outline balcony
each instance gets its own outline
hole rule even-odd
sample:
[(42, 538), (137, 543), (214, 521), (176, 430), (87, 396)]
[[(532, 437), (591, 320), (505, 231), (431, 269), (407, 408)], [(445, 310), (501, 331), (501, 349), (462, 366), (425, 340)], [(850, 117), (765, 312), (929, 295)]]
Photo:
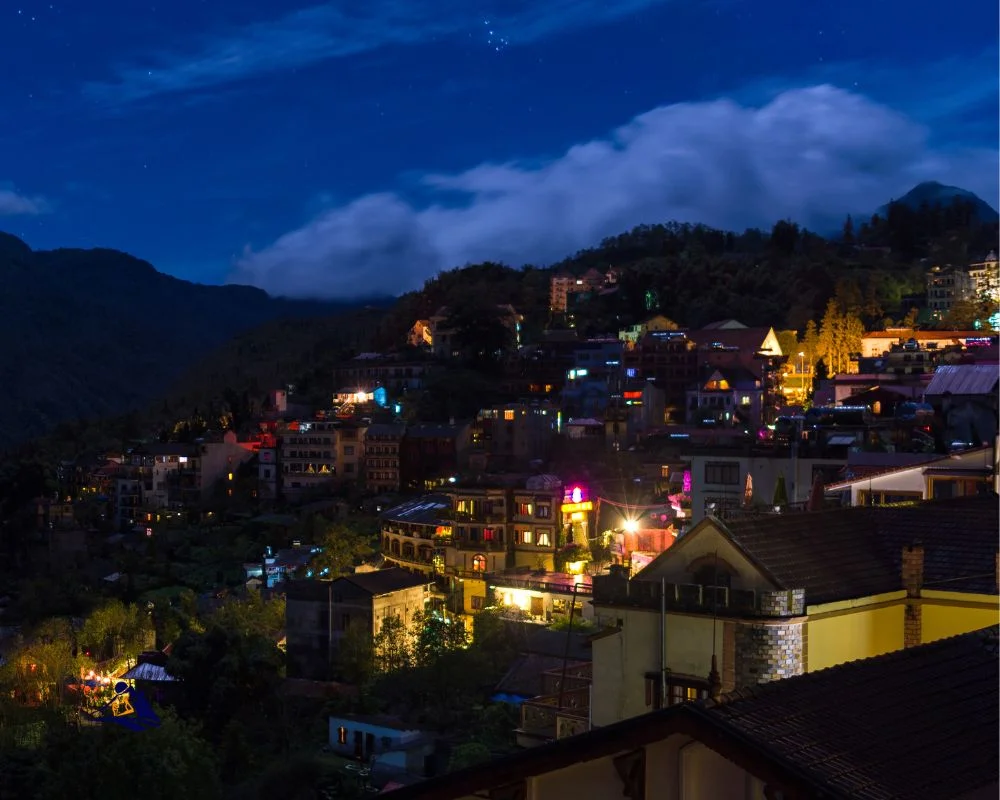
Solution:
[(499, 575), (495, 575), (490, 578), (491, 585), (499, 587), (542, 592), (552, 592), (562, 594), (572, 594), (575, 586), (577, 595), (592, 596), (592, 588), (589, 583), (575, 582), (568, 576), (562, 579), (548, 579)]
[[(804, 612), (804, 594), (802, 590), (763, 592), (710, 585), (667, 583), (662, 586), (665, 590), (665, 604), (668, 610), (691, 611), (725, 616), (784, 617), (800, 615)], [(651, 580), (629, 580), (617, 574), (596, 576), (593, 580), (593, 595), (595, 604), (615, 606), (630, 606), (657, 609), (661, 607), (661, 583)]]
[(516, 732), (518, 744), (522, 746), (530, 746), (545, 743), (567, 735), (589, 731), (590, 687), (586, 686), (576, 689), (569, 689), (558, 695), (545, 696), (526, 701), (521, 706), (521, 723)]

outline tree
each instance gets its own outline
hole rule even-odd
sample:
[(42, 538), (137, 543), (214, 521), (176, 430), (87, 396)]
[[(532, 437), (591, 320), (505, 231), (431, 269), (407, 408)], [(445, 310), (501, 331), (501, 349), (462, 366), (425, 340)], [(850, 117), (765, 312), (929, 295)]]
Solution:
[(353, 572), (353, 567), (375, 552), (372, 533), (343, 522), (332, 522), (320, 517), (316, 523), (316, 542), (322, 550), (310, 562), (309, 567), (316, 575), (327, 575), (334, 579), (343, 574)]
[(468, 646), (469, 640), (464, 623), (461, 619), (447, 619), (439, 614), (419, 612), (414, 616), (413, 627), (414, 645), (412, 651), (413, 660), (419, 666), (432, 666), (447, 652), (463, 649)]
[(152, 621), (148, 612), (135, 605), (127, 605), (117, 600), (113, 600), (96, 609), (87, 617), (78, 637), (81, 644), (87, 647), (96, 661), (103, 661), (124, 656), (135, 656), (152, 644), (154, 634)]
[(338, 643), (336, 668), (341, 678), (352, 685), (362, 685), (373, 679), (375, 667), (374, 644), (372, 636), (362, 625), (350, 625), (341, 637)]
[(285, 627), (285, 599), (281, 595), (265, 599), (259, 591), (249, 590), (245, 598), (228, 598), (212, 615), (210, 623), (245, 636), (257, 634), (274, 640)]
[(782, 330), (776, 332), (777, 339), (782, 353), (790, 358), (795, 357), (800, 350), (797, 331), (791, 330)]
[(411, 644), (409, 634), (402, 620), (397, 616), (391, 616), (383, 619), (380, 627), (373, 640), (373, 649), (375, 672), (380, 673), (389, 673), (398, 671), (412, 665), (413, 661)]
[(197, 728), (184, 722), (168, 710), (159, 710), (160, 723), (157, 727), (137, 733), (109, 724), (78, 730), (68, 727), (57, 731), (46, 745), (48, 768), (35, 796), (43, 800), (67, 798), (110, 798), (132, 796), (139, 786), (144, 800), (164, 800), (182, 797), (188, 800), (217, 800), (222, 794), (212, 750), (199, 735)]
[(454, 746), (449, 762), (448, 770), (452, 772), (485, 763), (491, 759), (491, 753), (487, 746), (478, 742), (469, 742)]
[(777, 508), (787, 507), (788, 503), (788, 498), (784, 474), (780, 474), (777, 478), (772, 502), (773, 506)]

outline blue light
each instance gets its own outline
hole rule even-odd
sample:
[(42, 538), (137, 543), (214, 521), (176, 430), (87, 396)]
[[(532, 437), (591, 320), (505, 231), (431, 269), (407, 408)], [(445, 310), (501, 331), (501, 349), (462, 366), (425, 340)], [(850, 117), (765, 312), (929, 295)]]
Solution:
[(378, 406), (383, 408), (387, 406), (387, 395), (385, 387), (379, 387), (374, 390), (373, 395), (374, 401)]

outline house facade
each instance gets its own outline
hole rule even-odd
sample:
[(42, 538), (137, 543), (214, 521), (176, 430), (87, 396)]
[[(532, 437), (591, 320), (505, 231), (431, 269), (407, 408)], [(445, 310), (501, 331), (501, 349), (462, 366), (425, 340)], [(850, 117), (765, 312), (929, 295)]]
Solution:
[(661, 707), (710, 696), (709, 673), (718, 672), (721, 691), (728, 692), (898, 650), (996, 624), (1000, 618), (998, 591), (997, 505), (994, 498), (983, 497), (897, 508), (853, 508), (725, 522), (711, 517), (698, 525), (631, 579), (622, 568), (594, 578), (595, 617), (607, 630), (593, 639), (593, 725), (605, 725)]

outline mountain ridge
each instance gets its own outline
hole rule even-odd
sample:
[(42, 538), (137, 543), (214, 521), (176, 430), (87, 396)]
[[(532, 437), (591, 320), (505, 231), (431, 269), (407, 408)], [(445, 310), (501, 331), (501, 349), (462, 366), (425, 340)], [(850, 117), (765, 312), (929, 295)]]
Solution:
[(0, 448), (45, 432), (61, 421), (114, 415), (139, 407), (169, 390), (175, 380), (199, 358), (243, 332), (275, 320), (330, 317), (376, 300), (354, 301), (294, 300), (272, 297), (257, 287), (238, 285), (213, 286), (189, 282), (160, 272), (148, 262), (117, 250), (64, 248), (35, 251), (15, 235), (0, 233), (0, 278), (8, 287), (0, 298), (0, 335), (7, 344), (0, 352), (0, 384), (6, 388), (6, 401), (0, 404)]

